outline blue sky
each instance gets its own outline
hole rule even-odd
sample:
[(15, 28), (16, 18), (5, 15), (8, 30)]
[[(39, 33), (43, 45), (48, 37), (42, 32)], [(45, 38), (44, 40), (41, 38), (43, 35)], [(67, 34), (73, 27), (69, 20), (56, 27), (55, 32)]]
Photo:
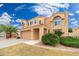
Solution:
[[(1, 3), (0, 6), (0, 23), (3, 24), (10, 24), (19, 28), (20, 28), (20, 23), (22, 19), (27, 19), (25, 20), (30, 19), (31, 19), (37, 16), (40, 16), (49, 17), (55, 13), (59, 12), (63, 11), (61, 12), (67, 11), (69, 14), (68, 18), (69, 22), (69, 27), (75, 27), (73, 28), (79, 27), (79, 4), (77, 3), (41, 3), (43, 4), (39, 3)], [(8, 16), (5, 16), (6, 15)]]

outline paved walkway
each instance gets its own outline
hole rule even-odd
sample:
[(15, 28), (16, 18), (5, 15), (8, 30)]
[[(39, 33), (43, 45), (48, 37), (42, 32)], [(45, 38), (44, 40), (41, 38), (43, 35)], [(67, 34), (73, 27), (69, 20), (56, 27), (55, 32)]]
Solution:
[(41, 42), (38, 40), (24, 40), (23, 43), (31, 45), (35, 45)]

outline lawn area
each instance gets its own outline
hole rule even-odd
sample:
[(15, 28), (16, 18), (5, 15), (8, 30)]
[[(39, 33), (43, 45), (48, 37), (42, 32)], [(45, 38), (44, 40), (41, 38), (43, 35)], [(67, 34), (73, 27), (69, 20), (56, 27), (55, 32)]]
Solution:
[(3, 56), (63, 56), (67, 55), (65, 56), (70, 55), (68, 56), (76, 55), (74, 56), (78, 55), (79, 57), (79, 52), (70, 52), (57, 50), (51, 49), (47, 49), (34, 46), (29, 45), (22, 43), (23, 44), (19, 44), (6, 48), (0, 49), (0, 55)]

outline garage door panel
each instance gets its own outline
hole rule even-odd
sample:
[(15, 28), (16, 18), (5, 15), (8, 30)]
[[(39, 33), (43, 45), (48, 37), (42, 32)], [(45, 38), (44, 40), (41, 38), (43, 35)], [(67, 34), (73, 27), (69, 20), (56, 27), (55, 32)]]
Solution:
[(31, 31), (24, 31), (22, 35), (23, 39), (27, 39), (27, 40), (31, 39)]

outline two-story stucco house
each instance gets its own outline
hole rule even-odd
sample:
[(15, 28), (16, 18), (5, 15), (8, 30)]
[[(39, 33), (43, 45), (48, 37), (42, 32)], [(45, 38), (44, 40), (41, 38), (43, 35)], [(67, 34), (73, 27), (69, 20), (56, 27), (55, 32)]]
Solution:
[(64, 32), (63, 36), (68, 36), (68, 14), (65, 12), (59, 12), (55, 14), (54, 14), (50, 17), (48, 18), (39, 16), (34, 18), (30, 20), (22, 20), (22, 25), (21, 34), (21, 38), (23, 39), (25, 39), (28, 40), (26, 39), (31, 40), (41, 40), (42, 35), (44, 35), (46, 33), (54, 33), (56, 31), (60, 31)]

